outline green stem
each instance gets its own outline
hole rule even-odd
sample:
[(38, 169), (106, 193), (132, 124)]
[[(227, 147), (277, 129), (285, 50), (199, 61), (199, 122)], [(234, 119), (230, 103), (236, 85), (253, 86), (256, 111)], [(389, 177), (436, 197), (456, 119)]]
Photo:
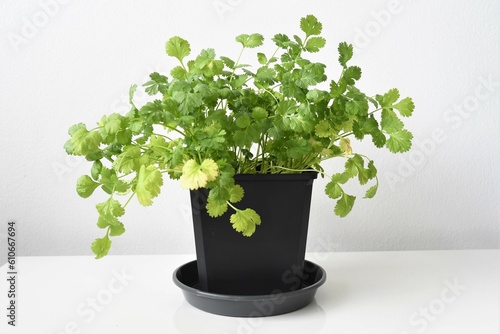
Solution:
[(124, 209), (129, 203), (133, 197), (134, 197), (135, 193), (132, 193), (131, 195), (123, 206)]
[(154, 133), (151, 134), (154, 135), (162, 137), (168, 139), (169, 141), (173, 141), (174, 140), (169, 137), (165, 135)]
[(165, 127), (177, 132), (183, 136), (186, 137), (186, 134), (183, 132), (177, 129), (178, 128), (171, 127), (167, 125), (165, 125)]
[(276, 98), (272, 92), (265, 88), (262, 88), (265, 92), (271, 95), (277, 103), (281, 102)]
[(344, 138), (353, 134), (352, 130), (351, 132), (346, 132), (338, 136)]
[(279, 51), (280, 47), (277, 47), (277, 48), (272, 55), (271, 58), (269, 58), (265, 65), (268, 66), (270, 62), (271, 59), (274, 58), (274, 57), (278, 51)]
[(327, 174), (324, 172), (313, 168), (303, 169), (294, 169), (278, 166), (274, 166), (271, 168), (276, 168), (289, 171), (300, 172), (316, 172), (321, 174), (322, 175), (326, 176), (331, 179), (331, 177)]
[(246, 47), (242, 47), (242, 48), (237, 59), (236, 64), (235, 62), (234, 67), (230, 77), (229, 80), (230, 82), (233, 79), (237, 66), (239, 63), (242, 55), (245, 48)]
[(368, 114), (369, 117), (371, 115), (378, 111), (382, 110), (384, 108), (379, 108), (377, 109), (376, 109), (372, 111), (369, 113)]
[(229, 206), (234, 210), (237, 212), (241, 210), (237, 208), (228, 201), (225, 202), (229, 205), (227, 206)]

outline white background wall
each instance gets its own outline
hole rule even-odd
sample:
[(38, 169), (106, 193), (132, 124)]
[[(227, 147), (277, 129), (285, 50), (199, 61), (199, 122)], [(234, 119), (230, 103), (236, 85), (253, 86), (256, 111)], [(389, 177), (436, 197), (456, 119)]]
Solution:
[[(0, 3), (0, 216), (1, 227), (9, 220), (16, 220), (19, 228), (19, 251), (21, 255), (49, 255), (90, 254), (90, 242), (102, 234), (95, 225), (97, 216), (94, 205), (104, 196), (83, 200), (75, 192), (75, 180), (91, 168), (87, 162), (66, 156), (63, 148), (69, 126), (80, 121), (93, 125), (103, 114), (128, 111), (127, 94), (130, 84), (143, 84), (151, 71), (168, 71), (176, 62), (164, 54), (164, 43), (170, 36), (179, 35), (189, 40), (195, 53), (203, 48), (214, 47), (220, 55), (236, 57), (240, 47), (233, 41), (237, 34), (259, 32), (270, 38), (276, 32), (297, 33), (299, 18), (311, 12), (323, 22), (328, 45), (320, 57), (338, 76), (336, 47), (343, 39), (356, 45), (356, 53), (352, 62), (364, 69), (360, 87), (368, 93), (381, 93), (398, 86), (403, 96), (412, 96), (416, 104), (414, 116), (406, 124), (415, 136), (414, 149), (406, 154), (396, 155), (374, 149), (370, 143), (353, 144), (376, 161), (381, 182), (378, 195), (372, 200), (359, 200), (348, 218), (340, 219), (333, 215), (333, 203), (322, 193), (326, 180), (318, 179), (314, 189), (308, 250), (364, 251), (381, 250), (498, 248), (500, 146), (499, 142), (500, 50), (499, 0), (397, 1), (270, 1), (266, 0), (132, 1), (8, 0)], [(114, 241), (112, 254), (194, 253), (188, 194), (176, 182), (168, 181), (154, 207), (144, 208), (132, 203), (124, 220), (128, 232)], [(331, 171), (339, 165), (334, 163), (324, 166)], [(2, 244), (5, 239), (5, 226), (1, 228)], [(144, 102), (144, 97), (138, 94), (137, 103)]]

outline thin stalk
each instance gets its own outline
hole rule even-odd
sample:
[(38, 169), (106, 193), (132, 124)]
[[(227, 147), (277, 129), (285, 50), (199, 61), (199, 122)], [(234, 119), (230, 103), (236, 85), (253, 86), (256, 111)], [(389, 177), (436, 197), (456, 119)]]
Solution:
[(124, 209), (127, 205), (128, 205), (131, 200), (135, 195), (134, 191), (123, 206)]
[(240, 52), (236, 62), (234, 66), (233, 70), (229, 79), (230, 82), (233, 78), (237, 67), (241, 59), (241, 57), (245, 48), (246, 47), (242, 47), (241, 51)]

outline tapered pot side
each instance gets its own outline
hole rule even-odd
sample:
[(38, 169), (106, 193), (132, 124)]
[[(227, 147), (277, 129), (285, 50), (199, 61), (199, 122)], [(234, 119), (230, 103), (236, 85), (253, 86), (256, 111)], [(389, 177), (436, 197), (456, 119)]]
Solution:
[(190, 192), (194, 227), (199, 284), (201, 290), (213, 293), (239, 295), (262, 295), (296, 290), (302, 288), (302, 279), (313, 182), (317, 177), (317, 173), (304, 173), (300, 174), (244, 174), (235, 176), (235, 182), (243, 187), (245, 193), (242, 201), (237, 206), (241, 208), (253, 208), (261, 217), (261, 223), (251, 237), (246, 237), (234, 230), (230, 221), (231, 211), (218, 218), (211, 218), (205, 209), (208, 193), (206, 189), (193, 190)]

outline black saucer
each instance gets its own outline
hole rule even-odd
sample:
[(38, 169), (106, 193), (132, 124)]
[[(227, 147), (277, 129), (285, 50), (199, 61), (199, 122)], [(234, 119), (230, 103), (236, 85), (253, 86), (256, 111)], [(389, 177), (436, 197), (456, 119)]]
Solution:
[(257, 317), (277, 315), (291, 312), (303, 308), (313, 300), (317, 290), (326, 280), (326, 273), (323, 268), (309, 261), (305, 260), (305, 267), (308, 268), (307, 272), (300, 288), (296, 290), (268, 295), (234, 295), (220, 294), (203, 291), (198, 288), (198, 276), (197, 265), (196, 260), (185, 264), (176, 269), (173, 274), (173, 280), (176, 285), (183, 290), (184, 295), (189, 304), (201, 310), (211, 313), (228, 316), (241, 317)]

